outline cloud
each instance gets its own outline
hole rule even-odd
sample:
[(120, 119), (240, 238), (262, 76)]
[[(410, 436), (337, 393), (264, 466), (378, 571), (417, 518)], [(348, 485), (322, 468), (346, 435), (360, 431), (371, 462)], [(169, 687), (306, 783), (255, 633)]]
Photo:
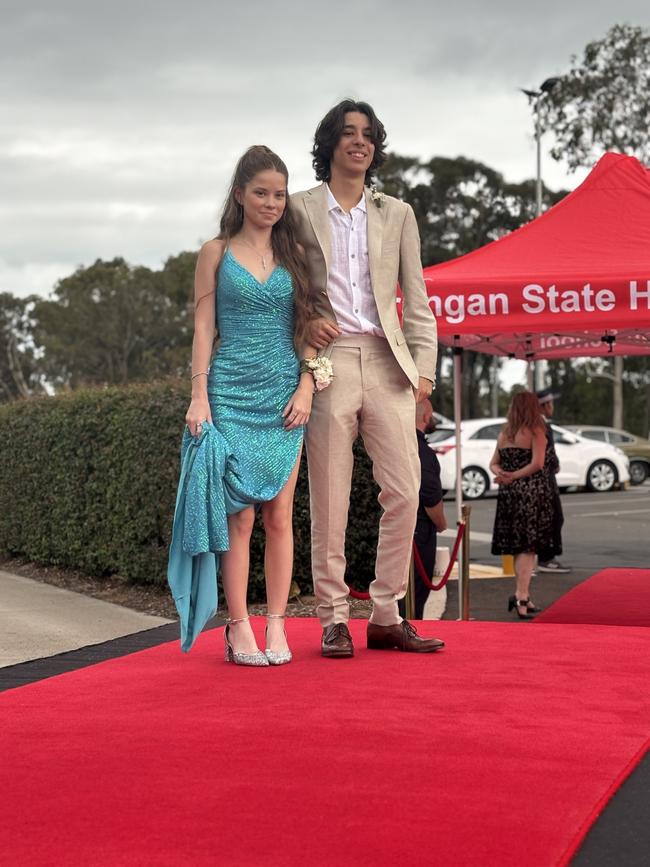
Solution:
[[(237, 157), (251, 143), (265, 143), (280, 153), (290, 168), (292, 190), (313, 184), (309, 152), (313, 130), (326, 109), (347, 94), (373, 102), (388, 129), (390, 147), (398, 152), (423, 157), (463, 154), (482, 160), (516, 181), (535, 171), (530, 112), (517, 87), (533, 85), (568, 67), (569, 56), (603, 34), (617, 19), (647, 25), (650, 13), (642, 0), (620, 0), (614, 13), (584, 0), (571, 4), (554, 0), (538, 5), (464, 0), (451, 4), (421, 0), (353, 0), (318, 6), (292, 0), (274, 5), (256, 0), (238, 4), (200, 0), (177, 3), (116, 0), (111, 5), (65, 0), (55, 3), (4, 4), (0, 52), (0, 98), (4, 123), (0, 131), (0, 290), (46, 293), (56, 279), (80, 264), (117, 255), (151, 266), (211, 235)], [(567, 185), (563, 169), (544, 159), (544, 179), (553, 186)]]

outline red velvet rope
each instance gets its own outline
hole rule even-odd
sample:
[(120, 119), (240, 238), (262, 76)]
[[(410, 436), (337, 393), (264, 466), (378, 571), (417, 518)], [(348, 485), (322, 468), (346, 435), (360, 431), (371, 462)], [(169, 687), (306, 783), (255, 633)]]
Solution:
[[(427, 575), (415, 542), (413, 544), (413, 551), (415, 566), (420, 578), (429, 590), (437, 591), (443, 588), (449, 579), (452, 570), (457, 558), (459, 549), (465, 530), (465, 522), (459, 522), (457, 535), (446, 572), (438, 584), (433, 584)], [(366, 600), (370, 599), (370, 593), (358, 591), (349, 587), (349, 595), (355, 599)]]
[(465, 523), (459, 521), (457, 535), (447, 568), (444, 575), (438, 584), (433, 584), (427, 575), (418, 550), (417, 545), (413, 542), (413, 550), (415, 566), (419, 576), (426, 587), (431, 591), (437, 591), (443, 588), (449, 579), (452, 570), (457, 558), (459, 549), (465, 530)]

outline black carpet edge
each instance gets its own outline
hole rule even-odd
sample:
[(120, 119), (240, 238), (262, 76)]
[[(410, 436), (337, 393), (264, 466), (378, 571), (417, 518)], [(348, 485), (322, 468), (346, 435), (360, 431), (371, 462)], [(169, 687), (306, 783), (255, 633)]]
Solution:
[[(112, 659), (121, 657), (174, 640), (179, 640), (179, 622), (167, 624), (73, 650), (0, 668), (0, 692), (12, 689)], [(213, 629), (225, 624), (225, 618), (217, 616), (209, 621), (205, 629)]]

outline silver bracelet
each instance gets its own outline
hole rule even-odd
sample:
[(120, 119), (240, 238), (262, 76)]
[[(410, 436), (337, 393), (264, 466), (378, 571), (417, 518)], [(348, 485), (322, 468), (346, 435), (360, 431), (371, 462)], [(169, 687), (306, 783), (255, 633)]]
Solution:
[(193, 380), (198, 377), (203, 375), (208, 376), (209, 376), (209, 371), (205, 371), (207, 372), (201, 372), (194, 374), (191, 376), (191, 380)]

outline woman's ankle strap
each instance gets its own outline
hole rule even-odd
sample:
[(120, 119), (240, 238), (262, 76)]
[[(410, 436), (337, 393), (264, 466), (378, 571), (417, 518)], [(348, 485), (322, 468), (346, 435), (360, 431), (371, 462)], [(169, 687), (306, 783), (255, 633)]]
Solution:
[(286, 614), (279, 614), (267, 613), (266, 617), (268, 618), (266, 619), (284, 619), (286, 618)]
[(245, 616), (246, 617), (235, 619), (229, 618), (227, 622), (230, 625), (249, 621), (249, 615)]

